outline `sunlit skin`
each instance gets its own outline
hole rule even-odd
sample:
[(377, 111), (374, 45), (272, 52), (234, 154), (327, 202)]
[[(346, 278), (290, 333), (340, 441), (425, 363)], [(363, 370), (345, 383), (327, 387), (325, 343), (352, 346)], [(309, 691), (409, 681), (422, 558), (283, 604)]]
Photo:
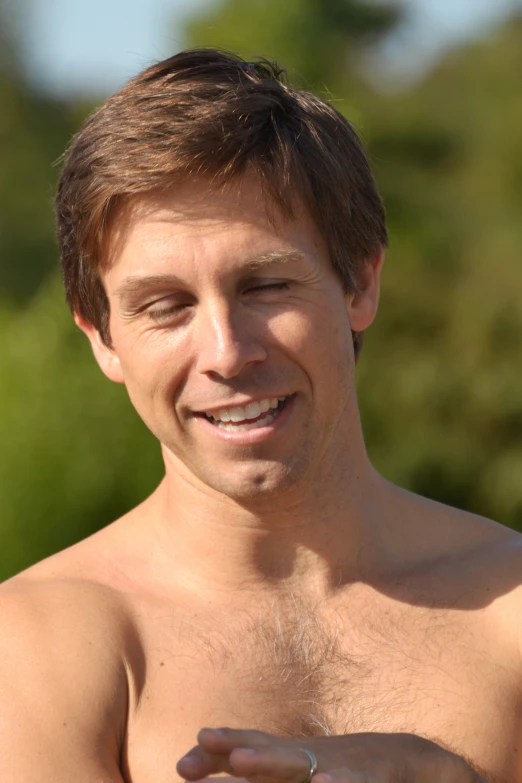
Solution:
[[(367, 330), (377, 312), (382, 251), (361, 263), (357, 293), (346, 291), (331, 264), (324, 239), (296, 196), (291, 220), (265, 201), (255, 179), (248, 177), (222, 188), (197, 180), (130, 201), (110, 222), (101, 276), (110, 302), (110, 340), (106, 345), (95, 327), (76, 315), (104, 374), (126, 388), (139, 414), (162, 445), (166, 471), (158, 488), (142, 504), (81, 542), (33, 566), (0, 588), (0, 727), (7, 752), (0, 760), (5, 779), (46, 783), (100, 780), (109, 783), (168, 783), (222, 774), (251, 783), (304, 783), (311, 765), (303, 747), (318, 757), (316, 783), (486, 783), (465, 760), (491, 772), (491, 781), (522, 781), (520, 754), (520, 537), (488, 520), (446, 507), (391, 485), (372, 468), (365, 450), (356, 400), (352, 333)], [(246, 430), (216, 426), (217, 411), (268, 402), (271, 415), (254, 417)], [(112, 469), (100, 454), (100, 470)]]
[[(327, 251), (311, 220), (303, 213), (294, 221), (271, 225), (256, 183), (245, 181), (239, 190), (226, 188), (218, 196), (202, 183), (181, 186), (131, 210), (126, 224), (120, 227), (121, 252), (116, 238), (114, 260), (104, 279), (111, 306), (110, 328), (114, 351), (110, 354), (96, 353), (108, 377), (125, 383), (137, 410), (165, 447), (168, 467), (186, 465), (197, 480), (228, 496), (247, 501), (269, 491), (272, 505), (275, 494), (300, 484), (301, 490), (340, 462), (344, 468), (361, 462), (362, 441), (358, 431), (353, 385), (352, 328), (362, 330), (371, 324), (377, 303), (381, 253), (363, 269), (365, 288), (363, 296), (346, 295), (328, 259)], [(292, 408), (284, 427), (230, 437), (193, 414), (283, 395), (293, 395)]]
[[(186, 183), (131, 205), (118, 220), (108, 249), (109, 264), (103, 278), (110, 303), (111, 348), (104, 345), (93, 326), (76, 319), (89, 337), (101, 368), (112, 381), (124, 383), (139, 414), (163, 446), (167, 475), (160, 492), (163, 518), (171, 516), (175, 506), (178, 531), (184, 515), (202, 517), (206, 539), (230, 535), (229, 513), (235, 521), (233, 570), (242, 560), (237, 551), (238, 530), (246, 526), (245, 549), (248, 553), (261, 528), (277, 532), (273, 545), (264, 546), (264, 573), (276, 570), (281, 559), (280, 536), (297, 540), (307, 525), (323, 550), (320, 560), (329, 572), (339, 557), (339, 542), (326, 521), (345, 527), (351, 517), (353, 532), (345, 536), (346, 544), (373, 506), (378, 478), (368, 462), (361, 433), (355, 394), (352, 332), (368, 328), (377, 309), (382, 251), (361, 267), (359, 294), (346, 292), (328, 257), (327, 249), (314, 224), (297, 202), (295, 220), (278, 220), (267, 206), (257, 183), (247, 178), (217, 192), (205, 182)], [(210, 423), (202, 414), (281, 395), (290, 397), (272, 425), (244, 432), (227, 432)], [(210, 551), (208, 567), (225, 579), (227, 571)], [(248, 554), (244, 559), (245, 578), (257, 577)], [(198, 566), (205, 569), (204, 558), (198, 558)], [(309, 566), (309, 550), (302, 555)], [(186, 543), (176, 540), (176, 551)], [(317, 528), (318, 514), (325, 523)]]

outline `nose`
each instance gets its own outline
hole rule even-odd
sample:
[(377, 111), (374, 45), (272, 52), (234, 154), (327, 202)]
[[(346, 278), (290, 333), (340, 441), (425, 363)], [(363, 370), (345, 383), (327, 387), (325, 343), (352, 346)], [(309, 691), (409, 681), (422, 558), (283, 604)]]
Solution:
[(227, 379), (235, 377), (250, 365), (264, 361), (266, 357), (266, 350), (258, 338), (256, 338), (254, 325), (245, 313), (241, 313), (241, 304), (234, 308), (228, 303), (220, 302), (200, 308), (198, 315), (197, 334), (197, 368), (201, 373)]

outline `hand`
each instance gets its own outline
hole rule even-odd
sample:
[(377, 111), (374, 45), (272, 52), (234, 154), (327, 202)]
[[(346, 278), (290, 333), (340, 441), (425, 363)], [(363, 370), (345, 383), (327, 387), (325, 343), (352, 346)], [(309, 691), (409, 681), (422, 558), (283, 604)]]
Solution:
[(427, 740), (412, 734), (389, 734), (369, 733), (327, 737), (288, 739), (253, 730), (202, 729), (197, 736), (198, 744), (178, 762), (177, 772), (188, 781), (196, 781), (222, 772), (237, 778), (243, 778), (252, 783), (304, 783), (310, 771), (310, 759), (301, 749), (306, 748), (315, 754), (318, 764), (312, 783), (425, 783), (487, 783), (460, 757)]

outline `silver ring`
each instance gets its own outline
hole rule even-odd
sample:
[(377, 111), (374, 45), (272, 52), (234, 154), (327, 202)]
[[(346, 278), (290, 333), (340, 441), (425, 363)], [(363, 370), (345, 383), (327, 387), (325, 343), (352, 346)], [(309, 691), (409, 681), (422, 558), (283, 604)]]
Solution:
[(302, 747), (301, 749), (307, 756), (309, 760), (310, 764), (310, 768), (308, 773), (306, 777), (301, 783), (310, 783), (313, 777), (317, 770), (317, 760), (315, 754), (311, 751)]

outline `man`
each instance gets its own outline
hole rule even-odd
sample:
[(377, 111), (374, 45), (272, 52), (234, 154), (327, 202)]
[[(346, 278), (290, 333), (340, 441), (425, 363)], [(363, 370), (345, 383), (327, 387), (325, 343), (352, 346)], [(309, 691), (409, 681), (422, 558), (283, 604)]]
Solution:
[(89, 119), (68, 150), (57, 199), (58, 231), (68, 301), (105, 375), (125, 385), (137, 410), (162, 445), (167, 474), (147, 501), (92, 537), (22, 573), (1, 587), (0, 674), (0, 780), (21, 783), (161, 783), (224, 774), (261, 783), (349, 783), (522, 781), (521, 736), (520, 573), (522, 554), (519, 536), (490, 521), (417, 497), (389, 484), (374, 471), (365, 452), (355, 394), (354, 369), (363, 333), (375, 317), (386, 234), (383, 209), (358, 138), (347, 122), (328, 103), (285, 86), (277, 67), (206, 50), (181, 53), (136, 77)]

